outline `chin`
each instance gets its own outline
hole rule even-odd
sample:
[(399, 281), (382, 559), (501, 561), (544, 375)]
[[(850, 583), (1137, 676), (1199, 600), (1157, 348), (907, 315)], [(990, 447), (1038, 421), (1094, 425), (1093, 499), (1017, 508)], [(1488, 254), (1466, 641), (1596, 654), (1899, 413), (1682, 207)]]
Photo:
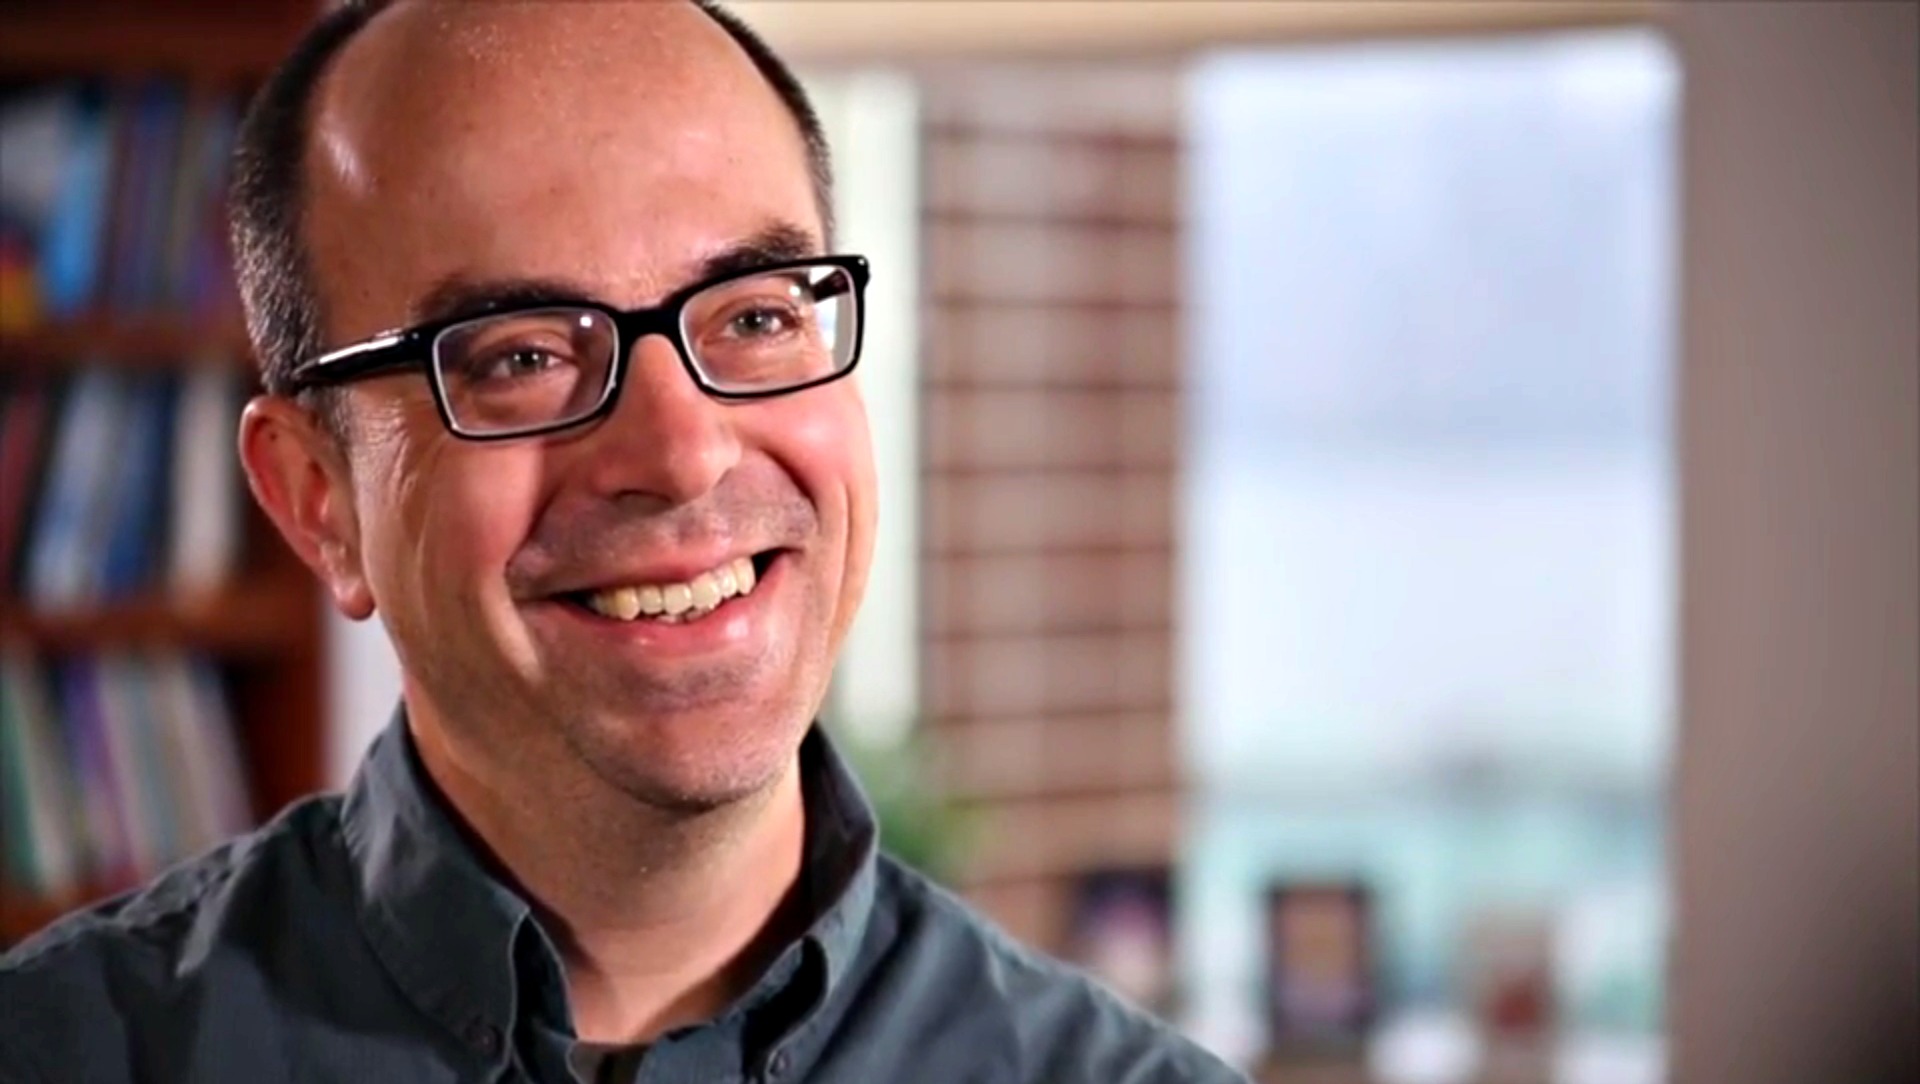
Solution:
[(790, 708), (746, 712), (733, 705), (722, 711), (685, 711), (642, 717), (603, 716), (579, 726), (569, 741), (594, 773), (638, 801), (664, 809), (690, 813), (704, 812), (748, 800), (778, 782), (792, 763), (811, 720), (811, 713)]

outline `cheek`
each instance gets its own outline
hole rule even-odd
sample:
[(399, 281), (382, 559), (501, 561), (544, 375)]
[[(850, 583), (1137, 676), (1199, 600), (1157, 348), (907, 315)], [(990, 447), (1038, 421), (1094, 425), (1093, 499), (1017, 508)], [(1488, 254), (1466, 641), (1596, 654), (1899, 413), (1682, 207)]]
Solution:
[(748, 439), (781, 464), (802, 488), (821, 515), (821, 524), (841, 573), (840, 621), (846, 621), (864, 586), (871, 557), (876, 514), (876, 479), (866, 412), (855, 383), (844, 381), (771, 404)]
[(537, 512), (542, 488), (542, 464), (536, 446), (480, 445), (461, 442), (440, 433), (428, 433), (415, 440), (393, 442), (382, 476), (390, 480), (368, 518), (369, 563), (377, 601), (391, 612), (404, 607), (408, 624), (430, 633), (459, 633), (438, 627), (437, 617), (493, 609), (492, 601), (504, 598), (503, 568), (524, 541)]
[[(542, 467), (536, 455), (497, 453), (493, 448), (474, 454), (448, 455), (422, 488), (420, 535), (426, 572), (450, 590), (486, 595), (504, 590), (503, 570), (524, 543), (537, 516), (544, 487)], [(531, 449), (513, 448), (511, 453), (524, 453)]]

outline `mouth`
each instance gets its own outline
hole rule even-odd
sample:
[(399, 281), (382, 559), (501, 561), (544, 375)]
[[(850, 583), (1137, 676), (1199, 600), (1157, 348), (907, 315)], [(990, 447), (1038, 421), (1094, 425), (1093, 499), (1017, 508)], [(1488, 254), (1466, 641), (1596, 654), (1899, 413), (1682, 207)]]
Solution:
[(560, 594), (556, 600), (595, 616), (617, 622), (674, 625), (696, 623), (751, 595), (784, 551), (771, 549), (724, 563), (684, 581), (614, 585)]

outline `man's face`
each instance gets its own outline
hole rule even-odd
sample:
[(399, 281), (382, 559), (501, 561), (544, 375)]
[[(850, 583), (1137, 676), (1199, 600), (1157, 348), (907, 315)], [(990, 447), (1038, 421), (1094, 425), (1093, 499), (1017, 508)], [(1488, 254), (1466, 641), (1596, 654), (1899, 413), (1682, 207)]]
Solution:
[[(492, 443), (465, 442), (444, 430), (422, 375), (375, 378), (347, 389), (346, 470), (337, 475), (348, 557), (327, 569), (350, 612), (363, 596), (384, 619), (401, 658), (411, 710), (473, 775), (502, 779), (549, 771), (560, 786), (591, 777), (550, 765), (576, 765), (645, 802), (699, 809), (755, 793), (783, 771), (823, 695), (833, 658), (863, 589), (872, 545), (874, 478), (864, 409), (851, 379), (768, 401), (724, 405), (701, 394), (664, 338), (635, 343), (619, 404), (601, 423), (563, 435)], [(688, 5), (530, 3), (400, 5), (377, 19), (339, 58), (316, 99), (306, 229), (331, 347), (441, 314), (444, 307), (538, 283), (623, 308), (650, 305), (723, 263), (821, 252), (822, 228), (797, 124), (724, 31)], [(581, 605), (594, 590), (681, 584), (744, 558), (756, 564), (757, 587), (693, 622), (618, 621)]]

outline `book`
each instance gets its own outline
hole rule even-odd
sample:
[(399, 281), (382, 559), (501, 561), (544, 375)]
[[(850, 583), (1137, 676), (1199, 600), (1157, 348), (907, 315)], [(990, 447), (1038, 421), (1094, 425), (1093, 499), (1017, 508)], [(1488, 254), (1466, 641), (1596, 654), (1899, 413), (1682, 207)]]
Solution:
[(108, 108), (113, 141), (110, 148), (111, 192), (107, 213), (104, 260), (95, 301), (106, 307), (122, 311), (131, 310), (137, 237), (148, 167), (148, 126), (142, 122), (140, 99), (134, 90), (122, 84), (110, 91)]
[(180, 812), (184, 838), (182, 844), (188, 853), (199, 851), (247, 829), (252, 822), (245, 772), (218, 668), (205, 659), (176, 655), (154, 658), (149, 669), (153, 701), (173, 751), (167, 760), (180, 771), (174, 786), (184, 798)]
[(237, 389), (231, 368), (218, 362), (197, 367), (187, 374), (178, 395), (170, 486), (173, 523), (168, 549), (167, 585), (182, 594), (202, 593), (226, 583), (238, 562), (241, 531), (240, 479), (235, 431), (238, 412)]
[(182, 143), (186, 118), (186, 93), (178, 80), (162, 79), (149, 82), (140, 93), (137, 117), (145, 155), (144, 174), (135, 179), (138, 202), (132, 249), (131, 288), (127, 307), (138, 311), (159, 308), (165, 299), (163, 278), (166, 266), (166, 252), (173, 215), (174, 193), (180, 159), (186, 154)]
[(111, 505), (113, 512), (100, 579), (102, 596), (109, 598), (131, 595), (152, 583), (166, 519), (166, 478), (175, 421), (178, 381), (167, 375), (151, 375), (132, 381), (124, 445), (127, 453), (121, 456), (113, 483)]
[(89, 453), (93, 460), (84, 487), (82, 512), (73, 550), (68, 555), (75, 577), (71, 593), (58, 597), (57, 606), (94, 606), (106, 596), (104, 579), (113, 530), (119, 514), (123, 477), (130, 469), (137, 406), (136, 386), (130, 373), (113, 373), (112, 421), (99, 435), (97, 448)]
[(254, 823), (244, 762), (220, 669), (205, 657), (175, 652), (78, 655), (42, 668), (23, 647), (0, 645), (0, 840), (0, 881), (34, 895), (58, 896), (82, 889), (123, 886), (247, 830)]
[(224, 213), (230, 160), (242, 103), (236, 94), (189, 88), (185, 81), (170, 76), (144, 79), (63, 81), (0, 90), (0, 287), (8, 301), (0, 327), (22, 331), (44, 318), (60, 322), (104, 308), (122, 315), (164, 312), (201, 322), (225, 322), (238, 315)]
[(227, 227), (226, 201), (228, 170), (240, 120), (238, 104), (232, 97), (223, 97), (212, 102), (198, 150), (198, 173), (193, 196), (197, 224), (188, 259), (186, 297), (195, 318), (211, 324), (238, 316), (238, 299)]
[(16, 680), (8, 660), (0, 657), (0, 869), (4, 870), (6, 882), (39, 888), (43, 878), (33, 831), (33, 812), (25, 723), (15, 703), (13, 685)]
[(89, 657), (81, 656), (66, 660), (55, 669), (66, 749), (73, 771), (89, 872), (96, 882), (120, 885), (135, 880), (138, 874), (127, 810), (122, 807), (121, 789), (100, 701), (94, 663)]
[(111, 474), (115, 446), (123, 423), (125, 399), (120, 379), (108, 370), (95, 367), (79, 372), (56, 420), (55, 440), (39, 500), (32, 517), (30, 543), (21, 585), (23, 594), (37, 605), (47, 608), (69, 607), (87, 598), (91, 579), (86, 548), (97, 531), (97, 521), (108, 511), (101, 498), (105, 478)]
[(208, 797), (212, 772), (190, 705), (178, 705), (168, 685), (167, 669), (173, 660), (156, 656), (145, 659), (145, 679), (160, 768), (173, 817), (174, 846), (180, 857), (199, 853), (222, 838), (215, 802)]
[[(219, 138), (220, 110), (225, 99), (196, 94), (186, 108), (171, 177), (165, 235), (162, 244), (157, 300), (172, 311), (190, 310), (192, 303), (190, 272), (205, 199), (206, 149), (210, 141)], [(214, 179), (223, 181), (225, 162), (218, 163)]]
[(114, 146), (113, 115), (103, 88), (93, 85), (74, 87), (68, 93), (71, 130), (64, 149), (59, 194), (39, 242), (41, 271), (39, 277), (42, 306), (51, 318), (72, 318), (90, 306), (99, 292), (100, 267), (104, 258), (110, 193), (113, 189), (112, 151)]
[(33, 256), (59, 195), (68, 146), (72, 138), (75, 118), (68, 87), (59, 85), (35, 86), (13, 93), (0, 92), (0, 331), (16, 331), (34, 325), (41, 303)]
[(165, 857), (162, 823), (165, 797), (158, 774), (160, 764), (148, 755), (141, 729), (144, 721), (137, 703), (145, 693), (133, 663), (121, 654), (108, 654), (93, 658), (87, 668), (91, 704), (106, 753), (105, 760), (126, 849), (125, 876), (144, 879), (160, 867)]
[(64, 396), (47, 383), (27, 383), (0, 397), (0, 555), (24, 599), (43, 609), (68, 609), (132, 595), (156, 587), (193, 593), (224, 584), (239, 559), (242, 507), (233, 429), (238, 408), (236, 382), (227, 368), (210, 364), (185, 375), (119, 373), (96, 365), (71, 378)]
[(16, 568), (30, 525), (29, 511), (38, 503), (40, 482), (51, 439), (51, 420), (59, 412), (60, 384), (50, 381), (22, 381), (11, 386), (0, 401), (0, 580), (9, 585), (19, 582)]
[(17, 770), (13, 782), (25, 811), (24, 821), (9, 823), (21, 837), (19, 863), (27, 875), (21, 884), (30, 891), (54, 896), (77, 890), (83, 881), (85, 855), (77, 817), (76, 790), (64, 749), (56, 706), (42, 674), (30, 656), (19, 648), (0, 646), (0, 698), (12, 723), (12, 743), (8, 761)]
[(215, 841), (246, 831), (254, 824), (253, 807), (247, 783), (247, 774), (232, 709), (220, 671), (211, 660), (200, 656), (183, 656), (180, 662), (187, 675), (206, 758), (212, 769), (212, 784), (209, 789), (215, 814)]

